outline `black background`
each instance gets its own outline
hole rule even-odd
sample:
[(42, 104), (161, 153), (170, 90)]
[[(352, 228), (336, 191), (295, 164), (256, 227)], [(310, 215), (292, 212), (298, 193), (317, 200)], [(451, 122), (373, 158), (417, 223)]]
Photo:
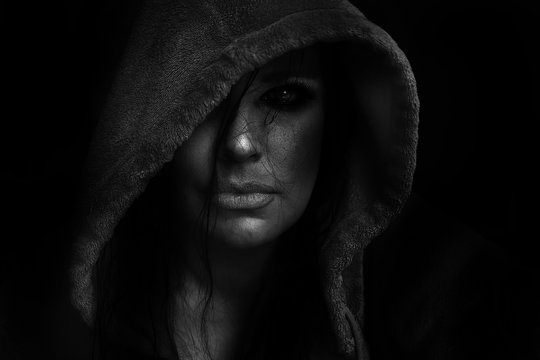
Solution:
[[(532, 2), (517, 1), (500, 5), (490, 1), (428, 1), (370, 0), (357, 3), (358, 7), (373, 21), (389, 32), (408, 56), (416, 76), (421, 106), (419, 155), (414, 191), (435, 208), (462, 222), (501, 248), (515, 262), (531, 273), (539, 270), (537, 236), (533, 231), (536, 225), (534, 173), (539, 166), (532, 150), (537, 142), (533, 130), (538, 118), (538, 40), (536, 28), (540, 18)], [(44, 304), (62, 306), (66, 286), (64, 276), (73, 223), (74, 201), (90, 133), (121, 55), (139, 1), (70, 1), (26, 2), (2, 8), (3, 80), (2, 163), (4, 223), (0, 254), (0, 340), (0, 354), (15, 343), (23, 357), (48, 354), (46, 336), (53, 322), (43, 310)]]

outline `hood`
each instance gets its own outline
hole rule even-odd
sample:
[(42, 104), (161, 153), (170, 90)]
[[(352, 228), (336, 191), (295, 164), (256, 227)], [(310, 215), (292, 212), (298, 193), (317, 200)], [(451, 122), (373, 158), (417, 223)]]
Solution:
[[(232, 86), (245, 74), (290, 51), (323, 42), (336, 42), (347, 44), (345, 64), (354, 86), (356, 103), (350, 105), (360, 107), (369, 126), (377, 167), (377, 191), (367, 196), (363, 185), (363, 169), (355, 153), (355, 143), (346, 144), (349, 155), (343, 165), (349, 169), (342, 204), (321, 253), (324, 296), (340, 351), (345, 355), (367, 358), (367, 350), (362, 333), (364, 303), (362, 273), (363, 254), (366, 246), (385, 229), (402, 207), (410, 192), (415, 164), (419, 105), (414, 77), (406, 57), (387, 33), (372, 23), (356, 8), (344, 0), (262, 0), (240, 1), (214, 0), (150, 0), (142, 9), (95, 133), (88, 157), (82, 228), (76, 240), (71, 274), (73, 303), (87, 324), (92, 325), (95, 315), (95, 293), (93, 285), (93, 270), (104, 246), (111, 238), (115, 228), (130, 206), (164, 165), (172, 159), (175, 152), (212, 110), (226, 98)], [(364, 61), (367, 53), (373, 61)]]

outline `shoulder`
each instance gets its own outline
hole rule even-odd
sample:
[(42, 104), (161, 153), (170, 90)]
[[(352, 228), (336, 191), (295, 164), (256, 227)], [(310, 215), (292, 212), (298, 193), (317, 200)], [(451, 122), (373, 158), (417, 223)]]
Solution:
[(368, 250), (366, 256), (366, 335), (375, 359), (391, 359), (399, 357), (410, 357), (432, 359), (515, 358), (518, 350), (527, 351), (524, 337), (538, 330), (536, 322), (527, 320), (536, 309), (527, 290), (528, 284), (524, 276), (526, 272), (507, 258), (505, 252), (455, 220), (433, 209), (416, 199), (405, 210), (400, 220), (383, 236), (375, 240)]

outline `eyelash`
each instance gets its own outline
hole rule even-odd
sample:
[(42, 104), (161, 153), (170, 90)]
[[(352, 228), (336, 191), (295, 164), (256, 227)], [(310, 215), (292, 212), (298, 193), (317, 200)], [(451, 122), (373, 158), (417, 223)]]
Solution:
[[(260, 97), (260, 101), (268, 107), (279, 110), (294, 110), (308, 103), (314, 96), (313, 92), (304, 84), (297, 82), (290, 82), (279, 86), (272, 88), (267, 91)], [(284, 94), (288, 94), (288, 98), (285, 99)]]

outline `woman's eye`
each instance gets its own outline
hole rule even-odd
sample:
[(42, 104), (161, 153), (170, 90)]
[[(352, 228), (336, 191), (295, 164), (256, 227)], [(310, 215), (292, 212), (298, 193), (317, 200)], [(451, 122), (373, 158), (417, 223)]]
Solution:
[(303, 86), (298, 84), (289, 84), (270, 89), (261, 96), (260, 100), (268, 106), (275, 108), (293, 108), (304, 104), (312, 98), (310, 91)]

